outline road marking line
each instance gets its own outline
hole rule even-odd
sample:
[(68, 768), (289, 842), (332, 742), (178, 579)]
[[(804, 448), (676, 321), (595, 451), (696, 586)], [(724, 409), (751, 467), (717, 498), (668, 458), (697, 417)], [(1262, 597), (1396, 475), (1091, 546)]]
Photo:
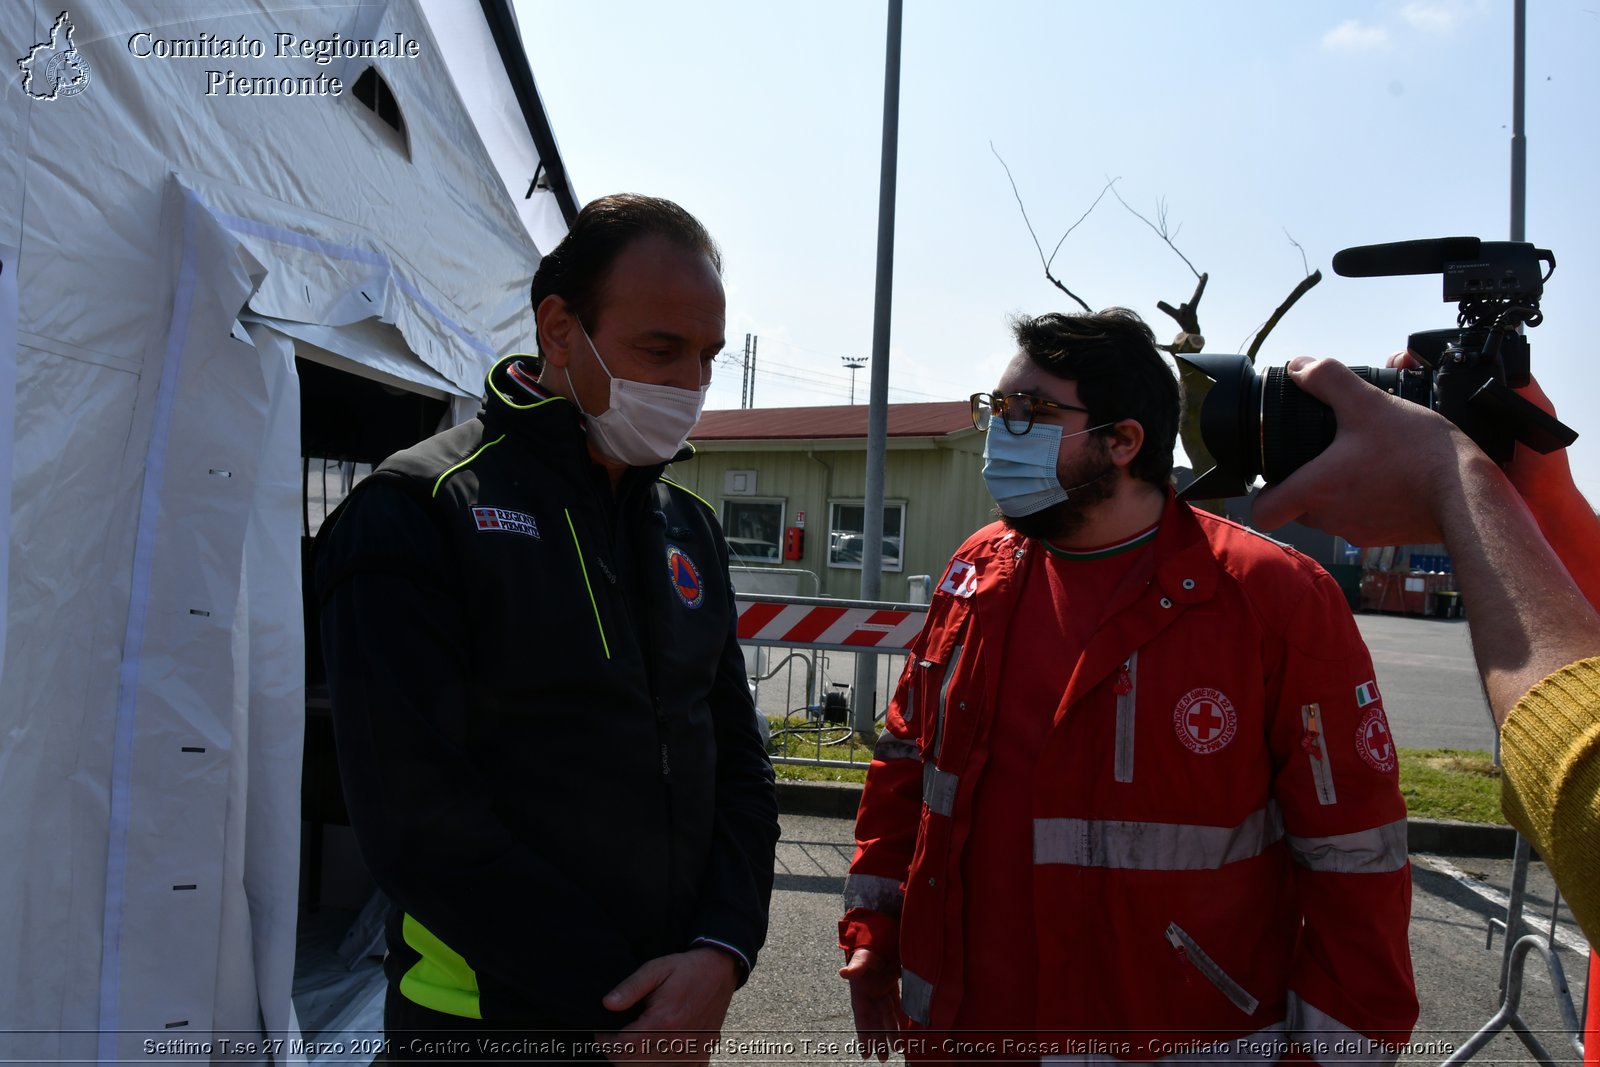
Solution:
[[(1504, 910), (1509, 904), (1509, 895), (1495, 887), (1475, 878), (1446, 860), (1431, 855), (1413, 854), (1411, 858), (1413, 864), (1419, 865), (1449, 877), (1482, 898)], [(1581, 955), (1587, 955), (1591, 948), (1582, 936), (1571, 931), (1565, 926), (1558, 926), (1554, 937), (1564, 946)], [(1542, 917), (1538, 924), (1529, 921), (1525, 918), (1529, 928), (1542, 934), (1548, 932), (1548, 921)]]

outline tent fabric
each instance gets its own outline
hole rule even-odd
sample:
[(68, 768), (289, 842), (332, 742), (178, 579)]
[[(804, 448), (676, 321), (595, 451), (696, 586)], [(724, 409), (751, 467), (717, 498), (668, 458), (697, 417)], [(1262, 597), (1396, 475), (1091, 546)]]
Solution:
[[(14, 409), (0, 373), (1, 486), (10, 485), (9, 548), (0, 684), (0, 930), (0, 1060), (145, 1059), (144, 1040), (291, 1035), (300, 828), (299, 783), (304, 710), (300, 556), (300, 407), (295, 355), (314, 345), (372, 376), (449, 398), (455, 418), (470, 414), (493, 356), (526, 347), (532, 326), (526, 291), (540, 252), (509, 193), (519, 168), (538, 167), (506, 120), (485, 145), (473, 114), (520, 114), (480, 70), (454, 72), (431, 18), (412, 0), (324, 8), (235, 0), (209, 5), (202, 20), (188, 4), (106, 0), (70, 13), (91, 80), (78, 94), (49, 101), (25, 97), (12, 79), (1, 112), (0, 216), (0, 360), (15, 377)], [(348, 84), (374, 64), (407, 118), (403, 139), (353, 97), (206, 95), (206, 69), (226, 66), (242, 77), (339, 74)], [(275, 33), (313, 39), (403, 36), (419, 42), (417, 56), (331, 62), (273, 57)], [(193, 39), (201, 30), (215, 39), (263, 40), (267, 58), (139, 58), (128, 46), (134, 34)], [(31, 0), (0, 6), (0, 38), (18, 55), (49, 34), (60, 8)]]

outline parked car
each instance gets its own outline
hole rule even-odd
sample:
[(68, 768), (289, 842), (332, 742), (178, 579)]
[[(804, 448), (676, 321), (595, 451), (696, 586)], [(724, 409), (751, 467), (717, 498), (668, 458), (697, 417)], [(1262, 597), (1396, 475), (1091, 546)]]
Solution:
[[(845, 534), (838, 538), (832, 550), (830, 563), (861, 563), (864, 546), (864, 536), (860, 534)], [(886, 562), (896, 562), (900, 559), (901, 541), (899, 537), (885, 536), (882, 541), (882, 559)]]
[(779, 562), (781, 558), (779, 546), (772, 542), (748, 538), (726, 537), (726, 541), (731, 561), (735, 564), (745, 562)]

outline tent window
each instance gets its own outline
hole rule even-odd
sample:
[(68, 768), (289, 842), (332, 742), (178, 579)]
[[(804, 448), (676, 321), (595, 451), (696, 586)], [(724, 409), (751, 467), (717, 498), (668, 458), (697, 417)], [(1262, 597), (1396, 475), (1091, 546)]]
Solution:
[(406, 136), (405, 123), (395, 96), (388, 85), (377, 72), (376, 67), (368, 66), (351, 88), (356, 99), (377, 115), (379, 119), (400, 135), (403, 140)]

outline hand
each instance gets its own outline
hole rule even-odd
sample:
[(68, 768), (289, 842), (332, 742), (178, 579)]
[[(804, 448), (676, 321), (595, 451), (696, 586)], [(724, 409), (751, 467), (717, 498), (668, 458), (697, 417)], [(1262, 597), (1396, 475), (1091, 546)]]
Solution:
[(849, 982), (852, 1009), (863, 1060), (875, 1054), (880, 1062), (886, 1062), (891, 1049), (904, 1052), (904, 1042), (899, 1038), (901, 1011), (898, 976), (888, 961), (869, 949), (857, 948), (852, 951), (848, 963), (837, 973)]
[[(1574, 497), (1580, 496), (1573, 481), (1567, 452), (1564, 448), (1548, 454), (1542, 454), (1519, 442), (1515, 446), (1511, 462), (1504, 468), (1507, 477), (1543, 523), (1541, 511), (1566, 504)], [(1554, 404), (1536, 380), (1531, 377), (1528, 385), (1515, 389), (1517, 393), (1551, 416), (1556, 414)], [(1424, 364), (1408, 350), (1390, 356), (1386, 365), (1399, 369), (1420, 369)], [(1554, 520), (1560, 521), (1561, 515), (1555, 515)]]
[(1286, 368), (1296, 386), (1333, 408), (1339, 429), (1331, 446), (1284, 481), (1259, 493), (1253, 506), (1253, 519), (1261, 528), (1272, 529), (1294, 520), (1340, 535), (1358, 546), (1440, 542), (1438, 508), (1459, 482), (1458, 469), (1463, 459), (1486, 458), (1467, 437), (1441, 416), (1363, 382), (1336, 361), (1296, 357)]
[(609, 1011), (623, 1011), (642, 1001), (646, 1008), (639, 1018), (621, 1031), (596, 1035), (602, 1049), (614, 1063), (663, 1063), (705, 1065), (710, 1059), (738, 981), (737, 964), (729, 954), (706, 946), (647, 961), (603, 998), (603, 1004)]

